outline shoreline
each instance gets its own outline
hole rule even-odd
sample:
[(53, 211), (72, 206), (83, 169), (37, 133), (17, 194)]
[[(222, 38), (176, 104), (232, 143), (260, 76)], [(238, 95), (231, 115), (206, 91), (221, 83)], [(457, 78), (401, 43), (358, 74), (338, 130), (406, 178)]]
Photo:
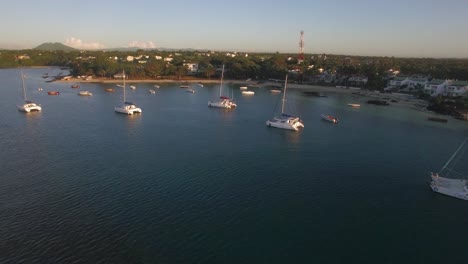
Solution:
[[(185, 85), (208, 84), (213, 84), (220, 83), (220, 79), (203, 79), (181, 80), (162, 79), (158, 80), (152, 79), (138, 79), (134, 80), (126, 80), (126, 84), (137, 83), (147, 83), (151, 84), (168, 83), (179, 83)], [(340, 88), (332, 86), (324, 86), (305, 84), (300, 84), (288, 83), (287, 88), (293, 89), (297, 89), (320, 92), (341, 93), (351, 93), (357, 90), (350, 89)], [(249, 88), (283, 88), (283, 84), (274, 82), (264, 82), (260, 83), (257, 81), (229, 80), (225, 80), (224, 83), (229, 84), (237, 84), (242, 85), (249, 86)], [(85, 80), (77, 78), (72, 78), (65, 80), (57, 80), (52, 82), (75, 83), (94, 83), (111, 84), (120, 83), (123, 81), (120, 79), (97, 79)]]

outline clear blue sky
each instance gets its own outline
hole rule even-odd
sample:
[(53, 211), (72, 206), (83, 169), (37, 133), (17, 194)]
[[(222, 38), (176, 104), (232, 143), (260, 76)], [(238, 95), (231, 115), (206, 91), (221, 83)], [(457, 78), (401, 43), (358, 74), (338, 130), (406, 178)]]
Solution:
[(59, 42), (79, 48), (106, 48), (135, 46), (146, 47), (187, 48), (257, 52), (297, 52), (300, 32), (304, 29), (305, 53), (316, 53), (410, 57), (468, 57), (468, 0), (290, 0), (238, 0), (234, 1), (194, 0), (165, 1), (157, 0), (92, 0), (71, 1), (67, 0), (6, 0), (1, 2), (0, 31), (0, 48), (32, 48), (44, 42)]

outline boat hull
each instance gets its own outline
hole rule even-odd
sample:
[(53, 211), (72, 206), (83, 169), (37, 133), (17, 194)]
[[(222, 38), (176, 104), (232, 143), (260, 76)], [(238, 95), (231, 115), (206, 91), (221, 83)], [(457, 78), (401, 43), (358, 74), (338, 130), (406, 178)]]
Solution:
[(278, 128), (283, 129), (298, 131), (300, 127), (301, 128), (305, 128), (304, 127), (303, 123), (296, 118), (280, 119), (274, 118), (276, 119), (268, 120), (266, 121), (266, 125), (270, 127)]
[(468, 181), (461, 179), (452, 179), (441, 177), (434, 173), (430, 175), (432, 180), (430, 186), (433, 191), (449, 196), (465, 200), (468, 200)]
[(29, 112), (40, 111), (42, 110), (41, 106), (34, 104), (27, 104), (23, 105), (18, 105), (17, 107), (19, 111), (25, 112)]
[(114, 108), (115, 112), (130, 115), (132, 115), (136, 113), (142, 113), (142, 112), (141, 108), (139, 108), (133, 105), (126, 105), (117, 107)]
[(231, 109), (237, 106), (236, 104), (231, 101), (223, 100), (224, 101), (214, 102), (208, 102), (208, 106), (210, 107), (223, 108), (227, 109)]
[(323, 113), (321, 116), (323, 120), (330, 122), (335, 124), (338, 123), (338, 119), (332, 116), (327, 115), (323, 115)]

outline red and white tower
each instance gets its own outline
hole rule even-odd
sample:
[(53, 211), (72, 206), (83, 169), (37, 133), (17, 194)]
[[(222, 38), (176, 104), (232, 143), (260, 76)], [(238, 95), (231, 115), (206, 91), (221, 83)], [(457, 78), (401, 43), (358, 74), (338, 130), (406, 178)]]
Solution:
[(301, 64), (304, 60), (304, 32), (302, 29), (300, 32), (300, 37), (299, 48), (300, 48), (298, 56), (298, 64)]

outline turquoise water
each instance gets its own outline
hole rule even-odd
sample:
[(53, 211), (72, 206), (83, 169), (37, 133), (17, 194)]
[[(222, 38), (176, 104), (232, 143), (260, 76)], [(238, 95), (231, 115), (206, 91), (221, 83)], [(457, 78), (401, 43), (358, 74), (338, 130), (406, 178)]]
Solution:
[[(351, 101), (348, 95), (330, 94), (328, 98), (306, 97), (293, 88), (288, 91), (288, 102), (294, 102), (306, 126), (303, 131), (295, 132), (265, 127), (265, 121), (272, 117), (280, 95), (273, 95), (263, 88), (253, 88), (255, 96), (242, 96), (236, 84), (225, 83), (233, 89), (238, 108), (233, 111), (207, 108), (207, 104), (218, 92), (216, 84), (195, 87), (196, 93), (187, 93), (176, 83), (161, 84), (154, 95), (147, 93), (152, 84), (136, 84), (137, 90), (127, 90), (127, 98), (143, 109), (142, 115), (128, 116), (115, 113), (112, 109), (122, 101), (121, 89), (112, 84), (81, 84), (81, 89), (93, 92), (93, 97), (82, 97), (67, 83), (45, 83), (42, 74), (60, 70), (42, 69), (26, 69), (28, 96), (43, 106), (43, 112), (27, 114), (15, 110), (22, 97), (19, 70), (0, 71), (0, 252), (0, 263), (350, 263), (433, 263), (464, 262), (468, 256), (467, 202), (433, 193), (428, 186), (428, 173), (440, 169), (468, 133), (468, 123), (454, 120), (446, 124), (426, 121), (427, 114), (393, 106), (384, 107), (362, 104), (361, 109), (351, 109), (345, 105)], [(336, 115), (342, 121), (336, 125), (320, 120), (321, 113)], [(59, 90), (60, 96), (47, 96), (47, 90)], [(117, 88), (116, 93), (105, 93), (107, 87)]]

